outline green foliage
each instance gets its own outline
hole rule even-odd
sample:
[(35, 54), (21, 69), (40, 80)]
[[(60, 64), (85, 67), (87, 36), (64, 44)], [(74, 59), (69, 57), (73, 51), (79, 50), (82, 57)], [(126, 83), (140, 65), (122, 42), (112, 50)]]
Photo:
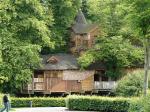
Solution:
[(0, 76), (0, 84), (4, 84), (3, 83), (8, 81), (8, 78), (3, 76)]
[(147, 93), (149, 94), (145, 97), (141, 97), (137, 99), (132, 99), (129, 110), (129, 112), (150, 112), (150, 105), (149, 107), (150, 103), (150, 93)]
[(53, 22), (52, 13), (51, 14), (51, 9), (46, 9), (40, 1), (36, 0), (14, 0), (16, 1), (8, 0), (2, 0), (0, 4), (0, 21), (1, 49), (0, 47), (2, 61), (0, 64), (0, 76), (3, 76), (8, 78), (8, 82), (1, 86), (5, 91), (9, 91), (13, 92), (20, 88), (22, 84), (27, 82), (30, 81), (33, 69), (37, 68), (40, 64), (39, 65), (40, 60), (39, 53), (40, 52), (42, 47), (46, 46), (51, 48), (55, 45), (54, 44), (51, 40), (51, 33), (49, 29)]
[(141, 100), (143, 101), (142, 105), (144, 109), (144, 112), (150, 112), (150, 105), (149, 107), (150, 103), (150, 91), (149, 94)]
[(128, 111), (129, 112), (144, 112), (142, 103), (141, 98), (132, 98), (131, 102), (130, 103), (130, 107)]
[(30, 105), (30, 101), (32, 101), (32, 106), (35, 107), (64, 107), (65, 105), (65, 99), (60, 97), (61, 98), (46, 97), (36, 97), (32, 98), (11, 98), (11, 103), (12, 107), (29, 107)]
[(127, 112), (129, 107), (130, 103), (129, 99), (121, 98), (122, 97), (118, 98), (120, 97), (114, 98), (103, 97), (95, 96), (78, 96), (72, 95), (74, 96), (68, 96), (66, 100), (66, 104), (69, 109), (72, 110), (90, 111), (95, 111), (108, 112), (112, 111), (110, 112)]
[(2, 40), (0, 38), (0, 64), (2, 61)]
[(149, 38), (150, 30), (150, 20), (149, 22), (150, 14), (150, 1), (148, 0), (126, 0), (125, 2), (128, 8), (127, 11), (128, 9), (128, 15), (126, 19), (128, 20), (127, 22), (130, 27), (136, 36)]
[[(144, 71), (140, 70), (139, 70), (129, 73), (126, 75), (120, 80), (118, 82), (116, 89), (116, 95), (121, 96), (126, 96), (124, 97), (133, 96), (137, 96), (141, 95), (143, 87), (144, 77)], [(150, 83), (150, 80), (149, 81)]]
[(96, 61), (104, 62), (106, 66), (107, 70), (107, 72), (106, 74), (114, 78), (120, 77), (119, 76), (121, 72), (121, 68), (122, 69), (125, 67), (129, 67), (140, 66), (143, 64), (144, 52), (142, 48), (138, 47), (132, 45), (129, 40), (124, 39), (120, 36), (115, 36), (111, 38), (100, 38), (94, 48), (84, 53), (78, 60), (78, 61), (81, 66), (81, 67), (85, 68), (92, 63)]
[(54, 20), (54, 25), (50, 28), (52, 31), (52, 36), (53, 34), (52, 38), (55, 42), (56, 43), (55, 46), (56, 49), (52, 50), (49, 50), (48, 48), (43, 51), (43, 53), (49, 53), (50, 51), (53, 52), (66, 52), (68, 47), (70, 33), (68, 32), (70, 32), (69, 28), (71, 27), (71, 24), (73, 24), (75, 16), (76, 16), (77, 12), (80, 7), (81, 3), (80, 0), (45, 0), (48, 5), (48, 7), (51, 7), (52, 9), (53, 16)]
[[(138, 2), (135, 1), (135, 5), (133, 0), (129, 1), (131, 0), (125, 2), (121, 0), (104, 0), (106, 1), (100, 0), (88, 0), (86, 3), (87, 10), (88, 16), (86, 17), (91, 20), (98, 23), (100, 25), (101, 33), (100, 39), (95, 48), (88, 51), (79, 58), (79, 63), (83, 69), (84, 68), (85, 68), (90, 64), (96, 61), (104, 62), (106, 66), (108, 75), (114, 77), (119, 77), (122, 73), (122, 68), (127, 67), (133, 67), (140, 66), (144, 64), (144, 58), (143, 43), (142, 39), (139, 39), (139, 35), (135, 35), (133, 29), (129, 28), (129, 26), (136, 22), (135, 17), (130, 15), (134, 15), (132, 14), (128, 13), (133, 11), (136, 3), (136, 8), (139, 6), (140, 8), (145, 3), (146, 7), (143, 11), (149, 11), (147, 9), (149, 5), (147, 4), (146, 6), (147, 0), (144, 1), (144, 3), (141, 3), (142, 1), (137, 0)], [(146, 16), (146, 18), (150, 17), (144, 13), (144, 16), (140, 16), (138, 17), (142, 18)], [(147, 24), (146, 26), (147, 28), (148, 22), (143, 21), (143, 24)], [(128, 21), (131, 19), (133, 19), (132, 24)], [(127, 5), (126, 2), (132, 2), (132, 3)], [(137, 4), (139, 2), (142, 4)], [(129, 17), (133, 17), (132, 18), (129, 19)], [(128, 23), (130, 24), (126, 25)], [(138, 16), (137, 14), (136, 17)]]
[(3, 105), (3, 101), (2, 103), (3, 96), (2, 92), (1, 94), (0, 92), (0, 109)]
[(110, 36), (114, 36), (119, 34), (119, 31), (123, 23), (123, 18), (122, 20), (123, 16), (124, 18), (125, 12), (123, 12), (124, 6), (123, 8), (122, 1), (122, 0), (94, 0), (95, 1), (91, 0), (89, 0), (87, 1), (88, 13), (88, 18), (94, 22), (97, 22), (99, 25), (101, 29), (101, 33), (103, 33), (105, 35)]

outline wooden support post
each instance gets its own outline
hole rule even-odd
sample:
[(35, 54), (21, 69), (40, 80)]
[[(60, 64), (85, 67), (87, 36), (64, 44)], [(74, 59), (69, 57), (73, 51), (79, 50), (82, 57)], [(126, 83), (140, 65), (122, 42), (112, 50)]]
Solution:
[(45, 72), (43, 72), (44, 74), (44, 80), (43, 85), (44, 83), (43, 87), (44, 85), (44, 92), (46, 92), (47, 88), (47, 82), (46, 77), (47, 79)]
[(34, 73), (32, 76), (32, 93), (34, 93)]

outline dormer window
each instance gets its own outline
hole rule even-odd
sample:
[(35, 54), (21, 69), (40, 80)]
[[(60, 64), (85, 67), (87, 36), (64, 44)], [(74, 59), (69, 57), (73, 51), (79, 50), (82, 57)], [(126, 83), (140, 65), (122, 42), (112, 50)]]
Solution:
[(53, 56), (51, 56), (47, 61), (47, 63), (51, 63), (54, 64), (58, 62), (59, 60), (57, 57)]

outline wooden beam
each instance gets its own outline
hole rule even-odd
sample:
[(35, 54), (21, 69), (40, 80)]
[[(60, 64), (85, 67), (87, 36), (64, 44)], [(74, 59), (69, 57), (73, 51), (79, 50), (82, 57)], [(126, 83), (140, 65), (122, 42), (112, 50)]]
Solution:
[(45, 83), (47, 83), (45, 71), (44, 74), (44, 91), (48, 90), (47, 89), (47, 84)]
[(32, 76), (32, 93), (34, 93), (34, 73)]

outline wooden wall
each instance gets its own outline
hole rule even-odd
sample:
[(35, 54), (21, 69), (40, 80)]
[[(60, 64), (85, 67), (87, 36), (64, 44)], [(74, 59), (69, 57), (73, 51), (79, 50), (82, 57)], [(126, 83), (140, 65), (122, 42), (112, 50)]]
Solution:
[(65, 90), (65, 81), (62, 80), (62, 73), (64, 72), (60, 71), (46, 71), (44, 72), (45, 78), (45, 89), (46, 93), (55, 92), (65, 92), (66, 88)]
[[(90, 76), (83, 80), (63, 80), (63, 71), (45, 71), (44, 70), (43, 75), (42, 77), (41, 74), (35, 74), (34, 82), (33, 82), (31, 86), (35, 87), (34, 88), (33, 90), (29, 89), (31, 90), (27, 89), (30, 91), (37, 92), (43, 92), (45, 94), (49, 94), (57, 92), (65, 92), (63, 93), (68, 92), (66, 93), (72, 92), (76, 92), (80, 93), (86, 91), (92, 91), (94, 87), (94, 75)], [(35, 80), (36, 78), (36, 82)]]
[(82, 87), (82, 91), (92, 91), (92, 90), (94, 87), (94, 75), (91, 76), (86, 79), (82, 81), (81, 82)]
[(77, 54), (89, 48), (93, 47), (93, 46), (95, 43), (95, 38), (98, 34), (98, 28), (95, 28), (90, 31), (88, 32), (90, 33), (82, 34), (75, 34), (72, 30), (70, 38), (70, 49), (71, 53), (76, 54)]
[(63, 80), (63, 71), (46, 71), (44, 72), (45, 82), (44, 80), (45, 84), (44, 83), (45, 87), (45, 93), (58, 92), (80, 92), (81, 90), (81, 83), (76, 80)]

